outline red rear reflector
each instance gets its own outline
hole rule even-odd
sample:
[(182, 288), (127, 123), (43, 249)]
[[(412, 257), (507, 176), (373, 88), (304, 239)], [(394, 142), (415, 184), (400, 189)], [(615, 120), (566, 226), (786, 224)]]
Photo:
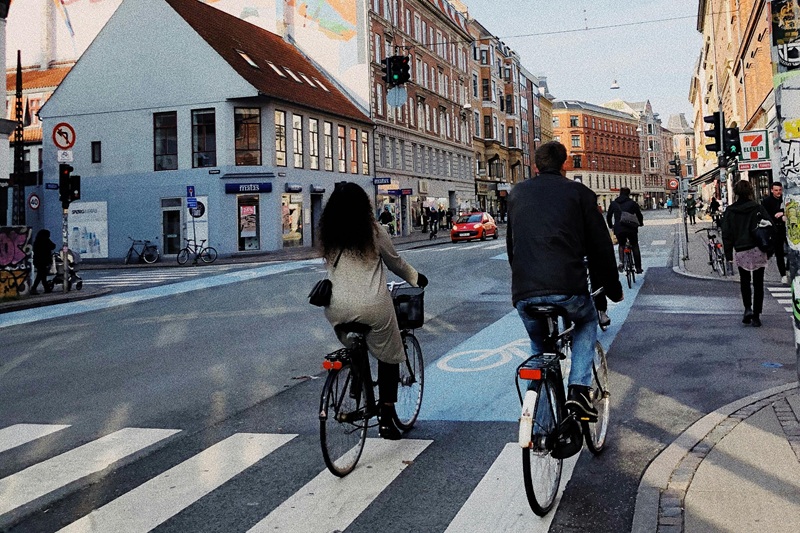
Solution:
[(519, 371), (519, 378), (527, 380), (541, 380), (541, 369), (521, 368)]
[(322, 366), (325, 370), (338, 370), (342, 368), (342, 361), (338, 361), (324, 360)]
[(723, 244), (721, 243), (716, 243), (716, 247), (718, 248), (722, 248), (723, 246)]

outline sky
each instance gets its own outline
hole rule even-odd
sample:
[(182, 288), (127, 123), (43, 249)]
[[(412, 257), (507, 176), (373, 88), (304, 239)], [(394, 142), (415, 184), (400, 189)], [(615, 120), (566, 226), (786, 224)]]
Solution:
[[(462, 0), (469, 9), (469, 14), (518, 53), (524, 67), (533, 74), (547, 77), (550, 92), (558, 99), (580, 100), (598, 104), (617, 99), (635, 102), (649, 100), (665, 124), (671, 114), (684, 113), (689, 121), (694, 114), (688, 98), (690, 83), (702, 42), (702, 36), (696, 29), (698, 0), (500, 0)], [(60, 58), (77, 58), (90, 43), (122, 0), (64, 0), (75, 36), (70, 35), (62, 18), (57, 25)], [(53, 0), (13, 0), (7, 24), (7, 67), (16, 65), (16, 49), (22, 50), (22, 65), (39, 63), (43, 3)], [(620, 89), (609, 89), (615, 79)]]

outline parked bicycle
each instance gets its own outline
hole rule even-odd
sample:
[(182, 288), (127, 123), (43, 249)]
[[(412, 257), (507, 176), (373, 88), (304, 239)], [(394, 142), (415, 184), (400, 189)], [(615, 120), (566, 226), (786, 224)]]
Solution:
[(143, 262), (150, 264), (155, 263), (160, 258), (160, 254), (157, 245), (148, 240), (136, 240), (129, 236), (128, 237), (131, 241), (131, 245), (124, 258), (124, 264), (128, 264), (134, 260), (137, 262)]
[[(547, 514), (554, 504), (561, 478), (563, 459), (580, 452), (583, 439), (590, 451), (596, 455), (602, 452), (605, 445), (609, 421), (610, 399), (607, 360), (602, 346), (598, 341), (595, 346), (591, 399), (598, 412), (597, 422), (591, 422), (587, 419), (577, 419), (576, 414), (567, 412), (565, 385), (561, 365), (571, 354), (573, 325), (565, 309), (557, 305), (529, 305), (525, 311), (535, 319), (543, 322), (544, 331), (548, 332), (544, 342), (544, 352), (532, 355), (517, 367), (515, 379), (519, 399), (522, 406), (518, 439), (522, 450), (523, 476), (527, 498), (532, 510), (541, 517)], [(520, 387), (520, 380), (528, 380), (529, 386), (523, 397)]]
[[(321, 447), (324, 461), (330, 472), (339, 477), (344, 477), (354, 469), (362, 453), (369, 428), (377, 426), (378, 422), (370, 421), (378, 415), (380, 401), (376, 396), (375, 388), (377, 383), (371, 370), (365, 336), (370, 328), (364, 324), (354, 322), (337, 326), (337, 331), (345, 332), (352, 345), (324, 356), (323, 368), (329, 371), (321, 394), (319, 413)], [(404, 287), (402, 283), (390, 286), (400, 329), (406, 360), (400, 364), (400, 379), (396, 407), (395, 426), (404, 431), (410, 430), (416, 422), (420, 410), (424, 388), (424, 365), (421, 348), (412, 330), (422, 326), (424, 288)]]
[(695, 233), (706, 231), (708, 259), (709, 264), (714, 272), (725, 277), (727, 274), (726, 265), (723, 247), (723, 243), (717, 240), (717, 230), (712, 227), (710, 228), (701, 228), (695, 231)]
[(195, 239), (185, 239), (187, 246), (180, 250), (177, 256), (177, 261), (179, 265), (184, 265), (188, 260), (190, 256), (194, 255), (193, 264), (198, 264), (198, 259), (205, 263), (212, 263), (217, 259), (218, 254), (215, 248), (208, 246), (204, 246), (206, 239), (200, 240), (199, 245)]
[(635, 264), (633, 256), (633, 252), (630, 240), (626, 238), (623, 248), (623, 271), (626, 275), (628, 287), (631, 288), (635, 280), (636, 273)]

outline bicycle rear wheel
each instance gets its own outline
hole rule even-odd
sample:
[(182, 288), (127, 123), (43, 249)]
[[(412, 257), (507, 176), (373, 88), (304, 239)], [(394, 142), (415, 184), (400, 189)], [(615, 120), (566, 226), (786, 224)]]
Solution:
[(725, 263), (724, 252), (719, 248), (715, 248), (714, 253), (714, 258), (713, 260), (719, 273), (723, 276), (727, 276), (726, 266)]
[(604, 448), (608, 429), (610, 409), (610, 400), (608, 370), (607, 362), (604, 349), (598, 340), (595, 345), (595, 350), (593, 366), (592, 401), (599, 414), (596, 422), (582, 422), (585, 441), (588, 448), (595, 455), (601, 453)]
[(179, 265), (183, 265), (188, 261), (190, 254), (189, 248), (185, 248), (180, 250), (177, 256), (177, 261)]
[(365, 414), (367, 402), (366, 391), (363, 385), (353, 373), (351, 364), (345, 364), (341, 369), (330, 371), (322, 391), (320, 413), (320, 440), (324, 461), (330, 472), (339, 477), (344, 477), (354, 469), (362, 453), (367, 435), (368, 419)]
[(424, 390), (424, 364), (420, 345), (413, 333), (403, 331), (402, 336), (406, 360), (400, 364), (400, 378), (397, 401), (395, 405), (396, 416), (395, 423), (401, 430), (406, 431), (412, 428), (419, 414)]
[(555, 382), (551, 374), (546, 379), (538, 384), (539, 392), (533, 415), (532, 443), (531, 447), (522, 450), (522, 457), (524, 484), (528, 501), (533, 512), (539, 516), (544, 516), (550, 511), (557, 495), (562, 472), (563, 460), (552, 457), (551, 453), (555, 440), (555, 434), (562, 417), (558, 404), (558, 398), (555, 387), (563, 385)]
[(212, 247), (206, 247), (201, 251), (200, 255), (200, 259), (205, 263), (212, 263), (217, 259), (218, 255), (216, 249)]
[(146, 263), (151, 264), (156, 262), (159, 258), (159, 254), (158, 249), (154, 246), (146, 247), (143, 253), (143, 258)]
[(626, 252), (624, 257), (625, 259), (625, 269), (628, 287), (632, 289), (632, 286), (635, 281), (635, 273), (633, 261), (631, 252)]

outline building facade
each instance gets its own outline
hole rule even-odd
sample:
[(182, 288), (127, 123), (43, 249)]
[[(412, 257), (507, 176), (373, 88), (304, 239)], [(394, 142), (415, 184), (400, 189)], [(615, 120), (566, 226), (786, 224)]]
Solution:
[(629, 114), (585, 102), (556, 100), (553, 104), (553, 122), (554, 139), (567, 146), (568, 156), (565, 168), (567, 177), (583, 183), (597, 193), (598, 203), (605, 210), (613, 199), (617, 197), (622, 186), (631, 189), (631, 198), (641, 203), (643, 199), (643, 181), (638, 165), (640, 159), (638, 121)]
[[(165, 256), (175, 255), (188, 239), (205, 240), (224, 255), (312, 245), (324, 200), (338, 181), (353, 181), (370, 190), (373, 176), (372, 141), (374, 124), (341, 90), (302, 54), (279, 36), (195, 0), (139, 0), (122, 3), (90, 48), (83, 55), (40, 111), (43, 132), (60, 131), (71, 141), (74, 174), (81, 174), (81, 200), (70, 205), (66, 236), (71, 247), (86, 257), (122, 257), (130, 244), (129, 237), (157, 242)], [(36, 189), (44, 198), (39, 220), (29, 225), (49, 228), (54, 235), (62, 234), (61, 211), (57, 191), (49, 190), (58, 173), (55, 143), (46, 142), (43, 155), (45, 187)], [(127, 65), (148, 65), (133, 70)]]

